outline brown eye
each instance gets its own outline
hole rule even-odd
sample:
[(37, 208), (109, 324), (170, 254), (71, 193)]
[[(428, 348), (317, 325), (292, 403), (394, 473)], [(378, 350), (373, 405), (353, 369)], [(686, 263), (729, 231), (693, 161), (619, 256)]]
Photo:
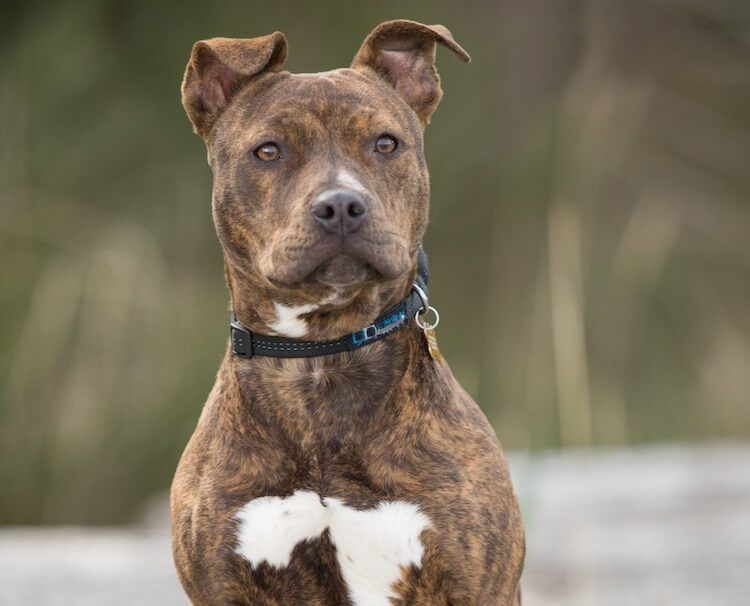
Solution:
[(282, 157), (280, 148), (275, 143), (267, 142), (255, 149), (254, 155), (262, 161), (269, 162), (279, 159)]
[(375, 143), (375, 151), (379, 153), (385, 154), (389, 154), (396, 150), (398, 143), (396, 139), (392, 136), (383, 134), (377, 139)]

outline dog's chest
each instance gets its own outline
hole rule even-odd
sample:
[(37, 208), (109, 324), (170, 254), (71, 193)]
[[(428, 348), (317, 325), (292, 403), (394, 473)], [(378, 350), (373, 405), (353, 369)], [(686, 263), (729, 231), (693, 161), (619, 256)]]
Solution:
[(297, 547), (303, 543), (317, 541), (326, 531), (335, 550), (335, 558), (349, 597), (354, 606), (389, 606), (391, 597), (397, 597), (392, 586), (412, 567), (419, 568), (422, 563), (423, 548), (422, 533), (432, 522), (415, 504), (403, 500), (383, 501), (368, 509), (358, 509), (347, 505), (340, 499), (329, 497), (323, 498), (311, 491), (298, 490), (288, 497), (269, 496), (252, 499), (238, 510), (235, 516), (237, 527), (235, 550), (254, 570), (265, 564), (279, 573), (290, 567), (294, 557), (299, 557)]

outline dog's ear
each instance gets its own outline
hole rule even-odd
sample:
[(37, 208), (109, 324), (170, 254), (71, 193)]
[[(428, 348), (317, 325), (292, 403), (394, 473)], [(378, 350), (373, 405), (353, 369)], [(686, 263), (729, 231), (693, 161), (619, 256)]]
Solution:
[(470, 62), (470, 56), (453, 38), (449, 30), (441, 25), (427, 25), (407, 20), (395, 20), (381, 23), (370, 33), (355, 56), (351, 67), (355, 69), (371, 69), (388, 82), (406, 101), (414, 110), (424, 124), (429, 123), (430, 117), (442, 97), (440, 79), (434, 64), (435, 59), (436, 43), (440, 43), (450, 49), (463, 61)]
[(218, 116), (234, 95), (252, 78), (263, 72), (280, 70), (287, 55), (287, 42), (283, 33), (277, 32), (266, 36), (248, 39), (214, 38), (196, 42), (187, 65), (181, 88), (183, 105), (194, 127), (196, 133), (205, 136)]

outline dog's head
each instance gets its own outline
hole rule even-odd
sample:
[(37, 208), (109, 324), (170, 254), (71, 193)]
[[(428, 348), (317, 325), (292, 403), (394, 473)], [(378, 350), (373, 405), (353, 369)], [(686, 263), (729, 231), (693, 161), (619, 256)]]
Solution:
[[(223, 250), (234, 307), (242, 311), (244, 298), (252, 297), (256, 311), (245, 311), (245, 322), (288, 336), (312, 336), (307, 328), (300, 334), (299, 314), (355, 308), (370, 320), (407, 291), (416, 270), (417, 255), (428, 219), (429, 179), (423, 151), (423, 130), (443, 94), (434, 64), (436, 44), (440, 42), (466, 61), (470, 58), (445, 28), (401, 20), (382, 23), (369, 34), (349, 68), (313, 74), (293, 74), (281, 70), (288, 49), (282, 32), (251, 39), (216, 38), (195, 43), (182, 86), (183, 104), (196, 132), (205, 139), (214, 176), (213, 216)], [(295, 313), (295, 323), (280, 322), (281, 316)], [(356, 327), (365, 317), (343, 322)], [(316, 330), (319, 339), (325, 331)]]

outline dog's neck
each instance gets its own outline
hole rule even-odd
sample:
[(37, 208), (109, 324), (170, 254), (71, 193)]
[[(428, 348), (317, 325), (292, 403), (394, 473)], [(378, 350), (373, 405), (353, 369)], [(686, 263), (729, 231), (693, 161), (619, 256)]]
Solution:
[(312, 295), (297, 296), (280, 293), (269, 287), (258, 277), (225, 262), (225, 272), (231, 298), (232, 311), (242, 325), (253, 332), (312, 341), (330, 340), (361, 329), (374, 321), (378, 316), (404, 299), (408, 294), (417, 273), (416, 266), (406, 275), (396, 280), (379, 284), (368, 284), (353, 292), (340, 293), (332, 289), (323, 289)]
[(410, 375), (408, 369), (420, 351), (417, 334), (411, 327), (392, 334), (387, 338), (353, 351), (308, 358), (274, 358), (258, 356), (249, 359), (227, 354), (231, 380), (240, 394), (225, 411), (229, 431), (244, 433), (243, 427), (262, 425), (301, 452), (313, 453), (332, 448), (357, 449), (377, 427), (383, 415), (398, 414), (398, 403), (401, 399), (393, 397), (397, 387), (404, 378)]
[[(226, 410), (223, 418), (236, 430), (249, 424), (260, 423), (279, 428), (289, 441), (305, 449), (323, 447), (335, 443), (352, 447), (361, 441), (378, 415), (393, 407), (385, 408), (398, 381), (406, 375), (408, 367), (421, 350), (418, 331), (410, 324), (381, 341), (366, 345), (354, 351), (308, 358), (273, 358), (258, 356), (247, 358), (233, 355), (230, 348), (225, 363), (227, 388), (239, 390), (241, 397), (234, 400), (236, 408)], [(398, 281), (363, 288), (349, 305), (339, 309), (310, 310), (296, 318), (298, 328), (304, 328), (304, 335), (297, 333), (293, 337), (308, 340), (331, 340), (364, 327), (385, 311), (405, 298), (417, 273), (416, 264), (414, 270)], [(262, 334), (279, 334), (279, 304), (260, 281), (235, 270), (227, 264), (226, 273), (235, 315), (246, 328)], [(288, 315), (286, 329), (296, 327)]]

